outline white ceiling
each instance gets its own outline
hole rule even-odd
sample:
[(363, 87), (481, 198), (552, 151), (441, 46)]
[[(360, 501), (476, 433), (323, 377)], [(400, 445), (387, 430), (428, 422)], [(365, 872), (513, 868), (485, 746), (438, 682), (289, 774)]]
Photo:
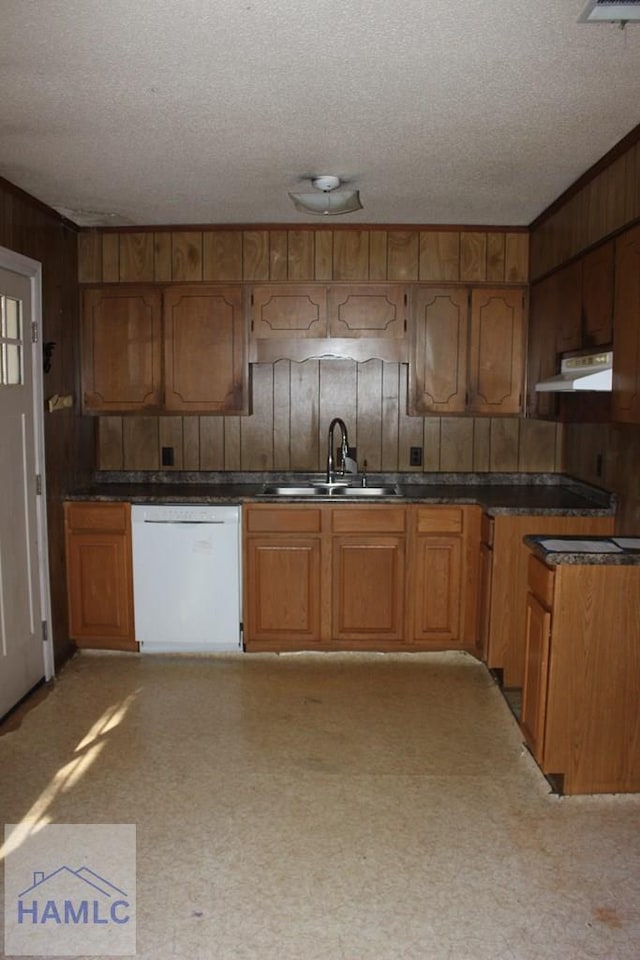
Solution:
[(186, 0), (2, 0), (0, 35), (0, 174), (81, 224), (318, 223), (322, 218), (296, 213), (287, 195), (309, 175), (335, 173), (360, 189), (364, 210), (334, 218), (333, 223), (528, 224), (584, 171), (640, 121), (640, 25), (578, 24), (584, 0)]

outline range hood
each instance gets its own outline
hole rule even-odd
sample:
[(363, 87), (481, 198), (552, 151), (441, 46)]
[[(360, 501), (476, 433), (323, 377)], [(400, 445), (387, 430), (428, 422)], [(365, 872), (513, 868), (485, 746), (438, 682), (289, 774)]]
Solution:
[(612, 351), (598, 353), (562, 359), (560, 374), (536, 384), (535, 388), (536, 392), (550, 392), (605, 391), (612, 392)]

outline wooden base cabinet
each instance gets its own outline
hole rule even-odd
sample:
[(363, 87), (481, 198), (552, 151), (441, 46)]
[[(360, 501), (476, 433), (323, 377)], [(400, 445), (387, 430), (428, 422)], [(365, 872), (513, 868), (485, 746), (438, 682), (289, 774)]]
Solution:
[(122, 503), (66, 502), (65, 507), (68, 599), (70, 636), (79, 647), (138, 651), (134, 627), (130, 505)]
[(586, 564), (549, 566), (530, 554), (528, 587), (525, 679), (522, 704), (521, 729), (541, 769), (567, 794), (640, 792), (640, 657), (640, 619), (637, 614), (640, 591), (640, 565)]
[(521, 540), (526, 534), (577, 535), (587, 534), (608, 535), (614, 533), (614, 516), (516, 515), (510, 514), (486, 518), (483, 526), (485, 548), (485, 578), (490, 581), (488, 589), (485, 583), (480, 601), (480, 624), (484, 622), (486, 661), (490, 668), (502, 671), (503, 685), (508, 688), (522, 688), (524, 680), (525, 630), (528, 561), (529, 551)]

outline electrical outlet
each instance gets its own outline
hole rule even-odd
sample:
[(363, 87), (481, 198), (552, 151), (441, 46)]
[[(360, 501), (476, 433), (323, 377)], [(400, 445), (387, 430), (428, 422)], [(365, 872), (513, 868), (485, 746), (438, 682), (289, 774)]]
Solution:
[(163, 446), (161, 449), (161, 460), (162, 466), (174, 466), (174, 448), (171, 446)]
[(422, 447), (418, 446), (411, 446), (410, 449), (410, 456), (409, 461), (411, 466), (422, 466), (422, 456), (423, 452)]

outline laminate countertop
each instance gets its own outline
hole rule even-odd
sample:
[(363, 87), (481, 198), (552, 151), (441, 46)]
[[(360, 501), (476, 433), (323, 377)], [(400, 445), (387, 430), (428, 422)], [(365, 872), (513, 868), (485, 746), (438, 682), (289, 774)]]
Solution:
[(536, 556), (550, 566), (569, 565), (640, 565), (640, 537), (617, 536), (609, 537), (585, 536), (553, 536), (526, 535), (523, 540)]
[[(367, 477), (369, 486), (396, 485), (399, 494), (365, 499), (342, 490), (339, 496), (328, 494), (320, 496), (270, 495), (264, 493), (265, 484), (303, 483), (323, 478), (319, 474), (287, 473), (174, 473), (168, 474), (138, 473), (97, 474), (92, 483), (65, 495), (65, 499), (80, 501), (125, 501), (137, 504), (149, 503), (236, 504), (259, 502), (281, 503), (294, 502), (329, 502), (406, 503), (478, 505), (490, 514), (605, 516), (615, 514), (615, 495), (562, 474), (372, 474)], [(354, 478), (354, 486), (359, 486), (360, 478)]]

